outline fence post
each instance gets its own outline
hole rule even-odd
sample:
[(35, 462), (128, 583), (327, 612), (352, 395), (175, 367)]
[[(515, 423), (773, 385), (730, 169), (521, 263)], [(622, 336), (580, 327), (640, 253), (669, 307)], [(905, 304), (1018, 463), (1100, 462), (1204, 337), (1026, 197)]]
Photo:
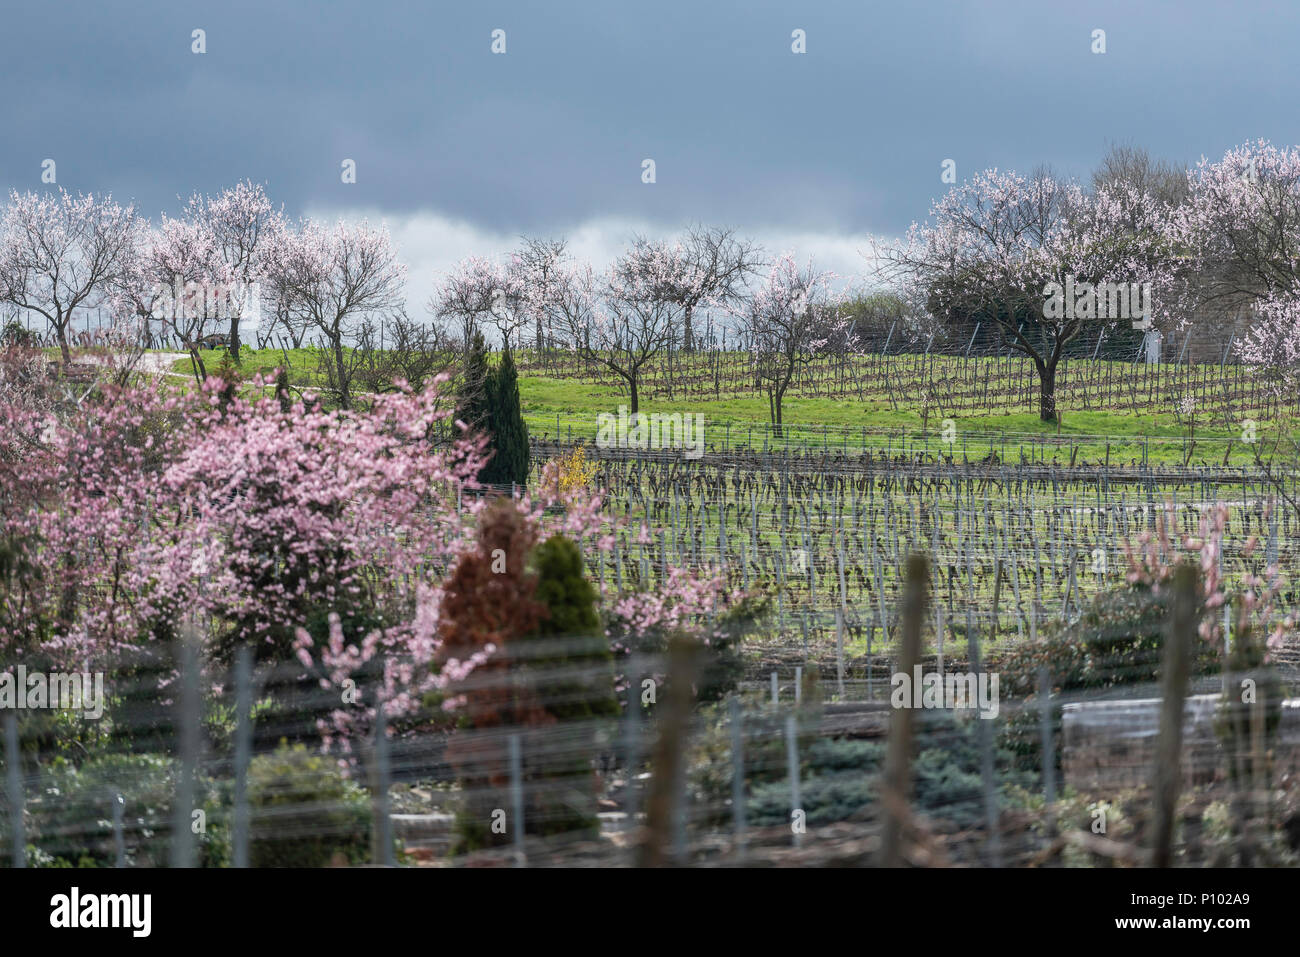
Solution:
[[(981, 757), (981, 774), (987, 825), (989, 832), (988, 848), (991, 867), (1001, 867), (1000, 834), (998, 830), (999, 817), (994, 776), (993, 743), (991, 720), (981, 716), (976, 719)], [(974, 628), (971, 611), (967, 609), (967, 633), (969, 668), (978, 683), (981, 668), (978, 632)]]
[(126, 867), (123, 827), (123, 810), (124, 800), (121, 794), (113, 790), (110, 795), (115, 855), (115, 868), (122, 868)]
[(16, 714), (10, 712), (5, 715), (5, 730), (8, 803), (10, 810), (12, 867), (17, 868), (26, 867), (24, 813), (25, 805), (22, 780), (18, 722)]
[(510, 789), (512, 806), (511, 823), (515, 856), (515, 866), (522, 867), (526, 865), (524, 806), (521, 744), (519, 733), (513, 733), (509, 738)]
[(796, 717), (792, 714), (786, 717), (785, 729), (788, 775), (790, 784), (791, 802), (792, 837), (793, 846), (798, 847), (802, 845), (802, 832), (801, 827), (805, 822), (795, 822), (796, 815), (802, 813), (801, 785), (797, 737), (798, 733)]
[(237, 651), (235, 665), (236, 703), (234, 808), (233, 812), (232, 855), (234, 868), (247, 868), (249, 864), (249, 808), (247, 796), (247, 774), (251, 756), (252, 723), (251, 710), (251, 652), (247, 646), (241, 646)]
[(1040, 714), (1040, 744), (1045, 797), (1048, 815), (1048, 837), (1054, 836), (1055, 826), (1054, 814), (1052, 810), (1056, 800), (1055, 753), (1052, 719), (1051, 689), (1049, 671), (1045, 665), (1038, 668), (1038, 690)]
[(844, 612), (841, 607), (835, 610), (836, 636), (837, 674), (837, 693), (840, 701), (845, 700), (844, 675)]
[(1230, 353), (1232, 347), (1235, 341), (1235, 329), (1230, 336), (1230, 338), (1224, 352), (1220, 367), (1221, 373), (1226, 363), (1226, 361)]
[(674, 828), (675, 819), (684, 818), (684, 761), (693, 701), (693, 687), (698, 670), (698, 654), (694, 646), (686, 640), (676, 639), (670, 643), (669, 652), (667, 695), (659, 722), (659, 733), (654, 747), (652, 776), (646, 803), (646, 839), (642, 848), (642, 866), (663, 866), (668, 863), (668, 847), (670, 836), (681, 834), (680, 823)]
[(1172, 861), (1172, 842), (1177, 800), (1181, 783), (1181, 755), (1185, 700), (1189, 674), (1191, 644), (1196, 628), (1196, 597), (1197, 571), (1191, 564), (1184, 563), (1175, 570), (1171, 612), (1162, 663), (1163, 682), (1159, 733), (1153, 779), (1155, 802), (1151, 867), (1169, 867)]
[(999, 629), (1000, 601), (1000, 595), (1002, 576), (1002, 561), (999, 556), (994, 562), (994, 572), (995, 578), (993, 592), (992, 614), (990, 634), (990, 644), (995, 643)]
[[(637, 827), (636, 776), (636, 769), (640, 759), (639, 748), (639, 714), (640, 710), (639, 691), (641, 676), (637, 659), (634, 655), (629, 661), (627, 709), (624, 726), (626, 773), (626, 797), (624, 802), (628, 832), (633, 835)], [(636, 841), (629, 839), (629, 847), (635, 849)]]
[(937, 599), (935, 605), (935, 620), (937, 655), (936, 669), (941, 678), (945, 674), (943, 644), (944, 636), (943, 615), (941, 602)]
[[(910, 785), (910, 767), (913, 715), (912, 707), (896, 708), (891, 718), (884, 774), (883, 801), (880, 860), (882, 866), (893, 867), (902, 864), (902, 832)], [(901, 642), (899, 672), (910, 682), (920, 658), (921, 627), (924, 614), (925, 584), (928, 577), (928, 564), (924, 556), (915, 553), (908, 559), (901, 617)], [(913, 697), (920, 695), (922, 688), (913, 688)], [(918, 703), (913, 700), (908, 704), (914, 706)]]
[(374, 821), (374, 839), (377, 845), (371, 857), (374, 864), (384, 866), (395, 866), (389, 793), (390, 785), (390, 766), (385, 707), (381, 689), (377, 694), (374, 735), (375, 772)]
[(733, 696), (729, 701), (733, 777), (732, 788), (733, 823), (737, 861), (744, 860), (746, 841), (745, 835), (746, 823), (744, 784), (744, 757), (743, 718), (738, 698)]
[(176, 645), (180, 668), (180, 686), (177, 701), (177, 721), (180, 769), (175, 791), (172, 819), (171, 852), (171, 866), (175, 868), (193, 868), (195, 859), (191, 825), (195, 791), (195, 780), (198, 758), (200, 726), (199, 650), (197, 629), (192, 622), (187, 622)]

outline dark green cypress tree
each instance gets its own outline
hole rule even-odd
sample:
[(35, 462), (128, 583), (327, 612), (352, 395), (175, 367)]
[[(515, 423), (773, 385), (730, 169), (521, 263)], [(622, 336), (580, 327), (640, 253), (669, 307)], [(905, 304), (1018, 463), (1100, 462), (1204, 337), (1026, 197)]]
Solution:
[(289, 378), (285, 368), (281, 367), (277, 372), (275, 383), (275, 393), (282, 413), (287, 414), (291, 411), (293, 403)]
[(523, 685), (530, 701), (536, 701), (558, 722), (570, 724), (565, 734), (566, 747), (560, 751), (529, 754), (525, 769), (529, 807), (526, 817), (528, 832), (546, 834), (587, 832), (588, 836), (598, 833), (595, 778), (589, 755), (596, 750), (596, 719), (612, 719), (619, 713), (612, 654), (596, 609), (597, 592), (588, 580), (577, 544), (556, 534), (535, 548), (531, 559), (536, 577), (535, 599), (546, 609), (539, 624), (529, 635), (514, 642)]
[(612, 655), (596, 610), (597, 592), (587, 578), (580, 551), (575, 543), (562, 535), (553, 535), (534, 550), (533, 563), (537, 577), (536, 598), (547, 610), (536, 631), (536, 638), (550, 647), (540, 656), (533, 656), (529, 666), (562, 666), (566, 673), (573, 672), (572, 684), (567, 683), (560, 694), (548, 687), (546, 697), (559, 703), (547, 705), (547, 710), (562, 720), (615, 713), (619, 708), (613, 694)]
[(474, 429), (491, 431), (489, 398), (491, 372), (487, 359), (487, 350), (481, 333), (475, 333), (465, 360), (465, 366), (458, 392), (456, 417)]
[(493, 456), (480, 475), (480, 480), (486, 483), (507, 486), (514, 482), (522, 487), (527, 484), (530, 456), (527, 427), (523, 420), (516, 368), (508, 343), (503, 350), (500, 363), (488, 373), (487, 399), (489, 411)]

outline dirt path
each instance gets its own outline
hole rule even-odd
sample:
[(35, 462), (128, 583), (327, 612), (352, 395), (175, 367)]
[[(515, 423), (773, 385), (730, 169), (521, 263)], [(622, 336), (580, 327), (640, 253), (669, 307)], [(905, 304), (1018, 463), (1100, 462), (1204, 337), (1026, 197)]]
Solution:
[(142, 371), (153, 374), (172, 374), (172, 366), (176, 361), (188, 358), (187, 353), (171, 353), (149, 352), (142, 355), (138, 368)]

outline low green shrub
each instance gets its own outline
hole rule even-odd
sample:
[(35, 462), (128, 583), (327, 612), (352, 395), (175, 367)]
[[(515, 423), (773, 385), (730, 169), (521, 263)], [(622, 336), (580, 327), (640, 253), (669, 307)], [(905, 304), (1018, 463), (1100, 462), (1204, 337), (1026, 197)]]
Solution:
[[(931, 710), (918, 712), (917, 755), (911, 768), (913, 809), (937, 820), (944, 820), (964, 829), (984, 824), (985, 815), (978, 726), (985, 720), (968, 711)], [(1018, 766), (1013, 752), (996, 742), (993, 751), (994, 780), (1000, 801), (1007, 802), (1008, 795), (1020, 788), (1030, 789), (1039, 786), (1038, 776)], [(993, 721), (997, 740), (997, 725), (1004, 723), (999, 719)]]
[[(1008, 709), (1001, 725), (1000, 744), (1013, 754), (1018, 768), (1041, 773), (1041, 720), (1036, 707), (1039, 669), (1046, 666), (1053, 693), (1103, 690), (1132, 685), (1157, 685), (1169, 613), (1169, 589), (1158, 592), (1137, 585), (1096, 595), (1075, 621), (1050, 623), (1037, 641), (1018, 644), (999, 654), (988, 667), (1000, 675), (1000, 694), (1003, 699), (1018, 699), (1030, 706)], [(1199, 636), (1195, 640), (1190, 674), (1194, 677), (1218, 672), (1221, 666), (1214, 646)], [(1060, 768), (1061, 702), (1053, 702), (1052, 721), (1053, 740), (1059, 743), (1055, 763)]]
[[(1279, 672), (1266, 659), (1266, 646), (1249, 627), (1235, 635), (1228, 658), (1227, 686), (1218, 706), (1215, 721), (1215, 730), (1228, 756), (1227, 765), (1229, 779), (1236, 782), (1244, 775), (1248, 782), (1256, 770), (1268, 778), (1271, 753), (1274, 747), (1276, 732), (1281, 720), (1284, 691)], [(1262, 736), (1257, 757), (1254, 738), (1257, 707), (1262, 710)], [(1265, 766), (1255, 769), (1254, 764), (1257, 759)]]
[(250, 864), (255, 867), (320, 867), (342, 862), (351, 865), (368, 862), (371, 851), (371, 804), (367, 792), (346, 778), (334, 760), (301, 744), (289, 746), (283, 742), (274, 752), (255, 757), (249, 767), (248, 788), (251, 821), (250, 838)]
[[(28, 863), (33, 866), (68, 867), (113, 867), (117, 861), (112, 823), (114, 802), (120, 794), (125, 864), (132, 867), (166, 866), (170, 860), (173, 804), (178, 764), (166, 756), (151, 754), (105, 754), (76, 765), (60, 756), (40, 770), (40, 794), (28, 794), (25, 821)], [(194, 785), (198, 809), (202, 811), (202, 828), (194, 836), (198, 864), (215, 868), (228, 864), (230, 852), (223, 788), (202, 776)], [(6, 866), (11, 858), (7, 843), (10, 838), (9, 809), (0, 805), (0, 853)]]
[[(877, 777), (845, 772), (826, 774), (818, 774), (801, 783), (801, 801), (807, 827), (822, 826), (846, 820), (877, 799)], [(788, 781), (759, 784), (755, 786), (746, 803), (748, 822), (756, 826), (772, 826), (791, 822), (790, 791)]]

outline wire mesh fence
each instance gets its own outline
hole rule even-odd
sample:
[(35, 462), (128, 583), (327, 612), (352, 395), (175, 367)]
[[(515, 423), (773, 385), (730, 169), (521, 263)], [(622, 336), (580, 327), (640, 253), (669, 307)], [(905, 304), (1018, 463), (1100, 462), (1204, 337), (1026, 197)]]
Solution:
[(400, 708), (402, 662), (376, 661), (340, 686), (293, 662), (257, 662), (246, 649), (227, 661), (203, 653), (192, 639), (151, 655), (127, 655), (68, 695), (71, 678), (7, 666), (23, 706), (5, 708), (0, 843), (5, 862), (20, 866), (765, 866), (905, 864), (935, 866), (1294, 863), (1300, 826), (1300, 711), (1294, 670), (1240, 654), (1250, 637), (1231, 634), (1219, 647), (1199, 636), (1195, 596), (1184, 583), (1142, 606), (1157, 632), (1118, 620), (1045, 649), (1032, 642), (1007, 655), (973, 631), (942, 658), (923, 652), (929, 623), (924, 568), (914, 560), (897, 607), (900, 629), (879, 658), (833, 667), (816, 654), (781, 665), (750, 659), (733, 674), (718, 678), (714, 651), (702, 642), (677, 640), (613, 656), (601, 635), (505, 642), (484, 668)]

